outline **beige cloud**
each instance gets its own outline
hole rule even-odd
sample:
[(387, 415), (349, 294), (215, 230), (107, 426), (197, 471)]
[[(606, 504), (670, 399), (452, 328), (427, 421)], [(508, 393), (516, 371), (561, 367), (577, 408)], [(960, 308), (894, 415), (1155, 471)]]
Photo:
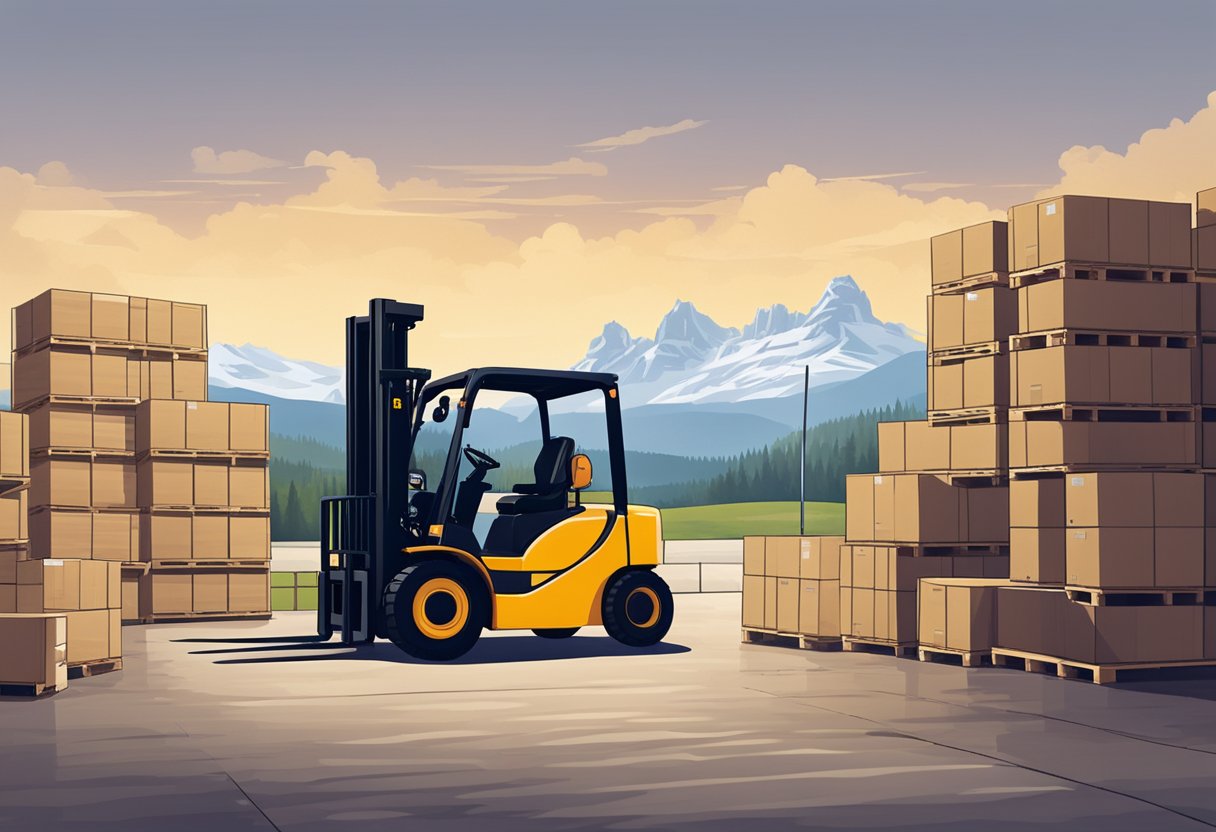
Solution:
[(1216, 91), (1208, 96), (1207, 105), (1186, 121), (1175, 118), (1165, 127), (1148, 130), (1122, 153), (1114, 152), (1100, 146), (1074, 146), (1059, 156), (1059, 165), (1063, 174), (1060, 183), (1040, 192), (1041, 197), (1067, 193), (1075, 193), (1192, 202), (1197, 191), (1216, 186)]
[(927, 171), (912, 171), (910, 172), (899, 172), (889, 173), (867, 174), (837, 177), (826, 177), (821, 181), (828, 182), (863, 181), (880, 180), (922, 175)]
[(650, 126), (629, 130), (621, 134), (602, 138), (576, 146), (602, 152), (614, 150), (620, 147), (639, 145), (653, 139), (672, 135), (702, 127), (708, 122), (704, 120), (684, 119), (672, 125), (654, 127)]
[(285, 162), (261, 155), (249, 150), (238, 150), (218, 152), (207, 146), (198, 146), (191, 151), (194, 172), (205, 174), (238, 174), (285, 166)]
[[(922, 329), (928, 278), (928, 236), (997, 215), (982, 204), (949, 198), (922, 200), (879, 181), (821, 181), (801, 167), (787, 166), (743, 194), (681, 210), (712, 217), (706, 228), (683, 216), (661, 217), (639, 230), (589, 238), (574, 224), (558, 223), (523, 241), (491, 234), (485, 222), (503, 218), (501, 186), (448, 187), (427, 178), (383, 182), (373, 161), (338, 152), (309, 154), (309, 165), (325, 168), (325, 179), (311, 190), (272, 204), (241, 203), (211, 216), (199, 236), (181, 235), (147, 213), (123, 210), (102, 193), (77, 187), (38, 185), (35, 176), (0, 167), (0, 306), (11, 306), (50, 286), (173, 297), (209, 303), (212, 340), (263, 343), (292, 357), (340, 362), (343, 316), (360, 312), (374, 295), (424, 302), (428, 319), (415, 338), (415, 360), (440, 372), (488, 362), (563, 367), (576, 361), (606, 320), (617, 319), (638, 333), (652, 331), (675, 297), (690, 299), (725, 324), (746, 324), (758, 306), (778, 302), (807, 309), (836, 274), (852, 273), (870, 293), (878, 315)], [(441, 213), (427, 202), (467, 203), (454, 213)], [(0, 340), (8, 336), (6, 316), (0, 319)]]
[(970, 187), (973, 187), (975, 183), (930, 182), (916, 182), (899, 185), (902, 191), (914, 193), (933, 193)]
[(492, 175), (559, 176), (607, 176), (608, 168), (601, 163), (584, 160), (572, 157), (564, 161), (542, 164), (474, 164), (452, 165), (422, 165), (423, 169), (454, 172), (482, 176)]

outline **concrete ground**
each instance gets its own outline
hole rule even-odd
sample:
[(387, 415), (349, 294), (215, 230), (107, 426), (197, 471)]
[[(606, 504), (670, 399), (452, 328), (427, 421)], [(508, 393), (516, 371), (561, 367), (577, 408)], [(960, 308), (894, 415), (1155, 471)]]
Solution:
[(286, 613), (270, 622), (168, 625), (124, 629), (126, 668), (121, 672), (82, 681), (48, 700), (0, 700), (0, 829), (175, 830), (391, 830), (722, 829), (1079, 830), (1196, 830), (1216, 825), (1216, 678), (1132, 682), (1113, 689), (1008, 670), (972, 670), (864, 654), (822, 653), (739, 644), (738, 594), (682, 595), (668, 642), (644, 652), (622, 648), (594, 629), (562, 643), (507, 633), (486, 638), (459, 664), (414, 663), (388, 643), (353, 650), (299, 639), (313, 627), (310, 613)]

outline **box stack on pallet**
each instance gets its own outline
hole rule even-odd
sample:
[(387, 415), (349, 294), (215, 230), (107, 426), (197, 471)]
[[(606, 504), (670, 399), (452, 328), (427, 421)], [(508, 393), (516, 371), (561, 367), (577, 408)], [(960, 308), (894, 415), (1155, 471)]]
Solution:
[(140, 536), (143, 560), (151, 566), (139, 616), (147, 622), (217, 618), (266, 618), (270, 611), (269, 456), (267, 409), (264, 405), (217, 402), (152, 400), (141, 403), (137, 409), (138, 499), (142, 511)]
[(1212, 608), (1205, 606), (1216, 572), (1208, 563), (1216, 549), (1205, 540), (1216, 523), (1216, 485), (1201, 471), (1199, 407), (1206, 402), (1200, 345), (1201, 298), (1192, 267), (1192, 236), (1189, 205), (1068, 195), (1014, 207), (1010, 212), (1011, 287), (1017, 292), (1018, 327), (1010, 337), (1009, 425), (1011, 581), (925, 580), (921, 586), (920, 633), (923, 659), (958, 652), (969, 666), (990, 655), (995, 663), (1109, 682), (1122, 670), (1209, 663), (1216, 645)]
[(1201, 393), (1201, 424), (1199, 437), (1202, 469), (1216, 470), (1216, 188), (1200, 192), (1197, 196), (1196, 227), (1192, 230), (1192, 249), (1193, 263), (1196, 273), (1199, 310), (1198, 334), (1200, 339)]
[(841, 562), (841, 618), (845, 649), (888, 649), (900, 656), (917, 648), (917, 581), (928, 577), (999, 578), (1008, 576), (1008, 438), (1007, 427), (1009, 359), (1006, 340), (1016, 324), (1015, 297), (1009, 288), (1005, 223), (987, 222), (932, 239), (932, 293), (928, 299), (928, 420), (879, 425), (879, 473), (848, 476), (846, 485), (847, 527)]
[(808, 649), (832, 649), (840, 646), (840, 552), (844, 538), (829, 536), (750, 536), (744, 538), (742, 633), (744, 642), (787, 644)]

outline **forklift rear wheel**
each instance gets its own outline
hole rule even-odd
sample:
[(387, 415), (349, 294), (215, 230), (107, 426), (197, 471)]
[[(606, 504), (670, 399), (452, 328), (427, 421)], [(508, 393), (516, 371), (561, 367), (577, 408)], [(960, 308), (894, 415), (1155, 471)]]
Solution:
[(571, 637), (577, 633), (580, 628), (576, 627), (570, 628), (533, 629), (534, 634), (542, 638), (551, 639), (563, 639)]
[(657, 644), (667, 633), (673, 620), (673, 598), (667, 583), (652, 571), (639, 569), (624, 572), (613, 580), (604, 595), (602, 615), (605, 628), (612, 638), (629, 646), (641, 647)]
[(465, 567), (442, 559), (414, 564), (402, 570), (386, 587), (384, 599), (385, 620), (389, 639), (408, 654), (417, 658), (440, 661), (458, 658), (470, 650), (479, 638), (483, 626), (488, 619), (487, 602), (478, 577)]

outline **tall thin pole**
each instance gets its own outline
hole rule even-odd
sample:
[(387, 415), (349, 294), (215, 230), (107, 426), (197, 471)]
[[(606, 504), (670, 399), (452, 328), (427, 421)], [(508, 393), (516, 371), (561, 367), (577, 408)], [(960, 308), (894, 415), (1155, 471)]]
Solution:
[(806, 365), (804, 376), (804, 393), (800, 464), (800, 535), (806, 535), (805, 513), (806, 487), (807, 426), (809, 397), (809, 365)]

